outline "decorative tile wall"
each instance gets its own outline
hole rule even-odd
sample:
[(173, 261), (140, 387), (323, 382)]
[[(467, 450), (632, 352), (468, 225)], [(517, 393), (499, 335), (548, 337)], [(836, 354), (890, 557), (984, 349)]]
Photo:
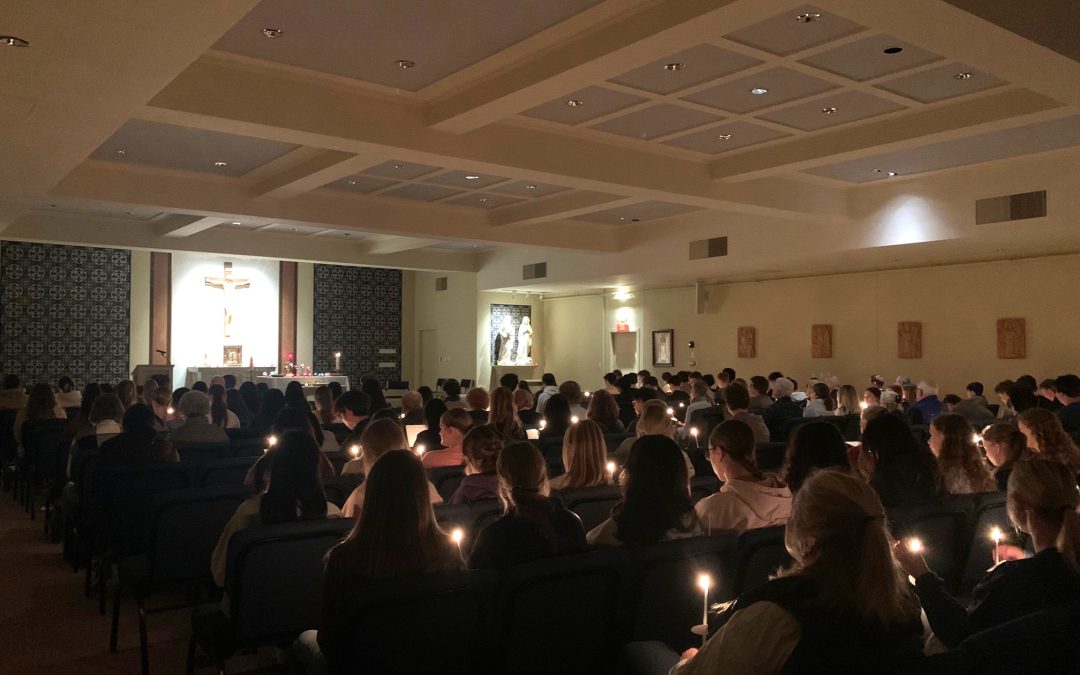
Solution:
[(62, 374), (68, 374), (80, 385), (93, 381), (114, 383), (129, 377), (130, 283), (130, 252), (126, 250), (0, 241), (0, 372), (18, 374), (25, 382), (54, 381)]
[[(350, 377), (350, 385), (358, 385), (362, 375), (372, 375), (382, 382), (400, 379), (401, 368), (402, 298), (402, 275), (401, 270), (316, 264), (314, 268), (313, 365), (315, 372), (333, 371), (333, 353), (342, 352), (341, 364), (343, 373)], [(379, 363), (392, 363), (393, 367), (380, 367)]]

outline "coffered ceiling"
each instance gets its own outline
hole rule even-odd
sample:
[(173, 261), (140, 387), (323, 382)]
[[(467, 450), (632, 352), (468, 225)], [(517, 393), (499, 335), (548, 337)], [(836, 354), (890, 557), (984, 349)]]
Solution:
[(330, 0), (315, 3), (239, 0), (195, 12), (178, 0), (121, 0), (108, 6), (52, 7), (28, 0), (14, 0), (13, 12), (0, 12), (0, 32), (27, 39), (29, 48), (0, 46), (0, 82), (10, 94), (0, 101), (0, 151), (0, 237), (91, 242), (121, 246), (253, 249), (275, 255), (433, 269), (480, 269), (487, 253), (518, 246), (616, 255), (648, 237), (679, 238), (687, 224), (721, 223), (729, 216), (857, 230), (850, 203), (866, 184), (899, 181), (1080, 146), (1080, 62), (1048, 18), (1079, 19), (1066, 2), (1036, 2), (1042, 21), (1016, 19), (979, 0), (913, 0), (907, 3), (825, 0), (813, 5), (777, 0), (441, 0)]

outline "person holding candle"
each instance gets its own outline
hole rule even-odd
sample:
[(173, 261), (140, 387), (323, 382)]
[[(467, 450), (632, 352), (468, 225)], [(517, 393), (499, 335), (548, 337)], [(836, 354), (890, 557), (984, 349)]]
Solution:
[(954, 495), (996, 491), (996, 484), (974, 440), (974, 433), (967, 420), (958, 414), (946, 413), (935, 417), (929, 427), (929, 448), (937, 459), (940, 492)]
[(626, 432), (625, 427), (619, 418), (619, 409), (615, 397), (605, 390), (601, 389), (593, 393), (590, 399), (586, 418), (598, 424), (603, 434), (621, 434)]
[[(370, 475), (374, 466), (381, 457), (391, 451), (408, 449), (407, 440), (399, 424), (390, 419), (379, 419), (371, 422), (365, 429), (359, 440), (362, 455), (359, 460), (351, 460), (346, 466), (359, 462), (363, 469), (362, 473), (366, 476)], [(342, 508), (345, 517), (360, 518), (365, 504), (368, 482), (366, 481), (356, 487), (346, 500)], [(430, 504), (440, 504), (444, 501), (430, 481), (427, 486)]]
[(994, 468), (992, 474), (1000, 491), (1006, 490), (1008, 477), (1017, 462), (1031, 459), (1034, 455), (1027, 450), (1027, 440), (1024, 434), (1018, 430), (1016, 426), (1006, 423), (998, 423), (990, 426), (982, 434), (983, 445), (987, 459)]
[(1080, 518), (1076, 511), (1080, 501), (1074, 476), (1070, 470), (1058, 462), (1037, 458), (1016, 463), (1008, 479), (1007, 504), (1010, 521), (1021, 531), (1031, 535), (1036, 555), (1025, 559), (1007, 561), (993, 567), (974, 589), (972, 603), (966, 607), (950, 596), (944, 586), (944, 582), (930, 571), (921, 555), (897, 547), (897, 555), (906, 573), (915, 578), (917, 591), (931, 628), (944, 645), (953, 648), (970, 635), (1041, 610), (1080, 601)]
[(798, 426), (789, 438), (783, 471), (783, 480), (794, 495), (813, 471), (820, 469), (829, 469), (850, 470), (850, 464), (846, 445), (842, 436), (835, 425), (823, 422), (813, 422)]
[(767, 443), (770, 439), (770, 432), (761, 415), (750, 411), (753, 404), (748, 389), (742, 385), (735, 382), (726, 386), (723, 391), (723, 395), (725, 410), (728, 419), (742, 421), (754, 432), (755, 443)]
[(491, 425), (482, 425), (469, 430), (462, 441), (462, 448), (466, 463), (465, 476), (449, 501), (448, 504), (466, 504), (498, 498), (499, 479), (496, 472), (498, 458), (505, 442), (498, 432)]
[(533, 560), (557, 555), (584, 551), (587, 546), (580, 518), (550, 496), (546, 462), (538, 449), (528, 442), (517, 442), (506, 445), (499, 454), (496, 472), (499, 478), (499, 494), (506, 507), (505, 515), (485, 528), (478, 534), (467, 565), (473, 569), (493, 568), (502, 569)]
[(794, 561), (774, 579), (744, 594), (719, 617), (720, 628), (700, 650), (689, 649), (671, 673), (679, 675), (798, 672), (831, 673), (914, 672), (922, 657), (922, 630), (918, 601), (896, 563), (882, 505), (872, 488), (859, 478), (838, 471), (821, 471), (809, 477), (794, 499), (794, 508), (785, 533), (785, 544)]
[(462, 466), (465, 462), (462, 445), (465, 436), (473, 425), (473, 418), (466, 410), (459, 408), (446, 411), (441, 417), (439, 423), (439, 434), (440, 442), (445, 448), (426, 452), (421, 456), (424, 467), (429, 469), (434, 468), (452, 466)]
[(1060, 420), (1053, 412), (1042, 409), (1032, 408), (1017, 415), (1018, 428), (1027, 438), (1028, 447), (1040, 456), (1058, 461), (1070, 468), (1074, 474), (1080, 474), (1080, 449), (1066, 432)]
[(862, 436), (861, 454), (858, 463), (861, 471), (869, 473), (871, 485), (887, 508), (902, 508), (916, 506), (935, 496), (938, 490), (937, 463), (929, 450), (915, 439), (909, 427), (898, 415), (882, 414), (868, 421)]
[(565, 433), (563, 442), (562, 459), (565, 473), (550, 480), (550, 489), (560, 490), (597, 487), (612, 484), (605, 468), (607, 450), (605, 440), (600, 425), (593, 420), (584, 420), (569, 428)]

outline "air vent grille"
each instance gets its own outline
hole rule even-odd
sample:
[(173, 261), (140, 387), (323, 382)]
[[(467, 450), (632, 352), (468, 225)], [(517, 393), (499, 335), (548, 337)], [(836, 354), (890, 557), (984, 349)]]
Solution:
[(528, 264), (523, 266), (523, 280), (530, 280), (544, 278), (547, 276), (547, 271), (546, 262), (539, 262), (541, 263)]
[(703, 240), (693, 241), (689, 243), (689, 256), (690, 260), (694, 260), (707, 258), (722, 257), (728, 255), (728, 238), (725, 236)]
[(975, 212), (977, 225), (1042, 217), (1046, 217), (1046, 190), (1031, 192), (1021, 193), (977, 200)]
[(435, 280), (435, 291), (446, 291), (448, 287), (448, 277), (437, 277)]

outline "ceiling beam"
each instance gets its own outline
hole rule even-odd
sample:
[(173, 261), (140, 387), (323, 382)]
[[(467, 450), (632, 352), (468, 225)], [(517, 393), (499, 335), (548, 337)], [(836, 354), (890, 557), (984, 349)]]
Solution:
[(157, 226), (157, 233), (165, 237), (176, 238), (188, 237), (207, 230), (228, 221), (226, 218), (214, 217), (203, 217), (186, 223), (178, 222), (170, 222), (175, 219), (167, 218), (165, 222)]
[(501, 209), (490, 214), (490, 222), (494, 227), (532, 225), (553, 220), (576, 217), (585, 214), (635, 203), (640, 200), (620, 196), (594, 192), (575, 191), (564, 195), (554, 195), (548, 198), (516, 205)]
[(253, 196), (287, 197), (309, 191), (336, 179), (342, 170), (341, 166), (356, 156), (352, 154), (333, 150), (322, 150), (313, 156), (296, 163), (283, 170), (265, 178), (253, 185), (250, 191)]
[(413, 238), (407, 237), (389, 237), (369, 243), (363, 247), (365, 253), (369, 255), (383, 255), (404, 252), (428, 247), (437, 244), (442, 243), (446, 240)]

